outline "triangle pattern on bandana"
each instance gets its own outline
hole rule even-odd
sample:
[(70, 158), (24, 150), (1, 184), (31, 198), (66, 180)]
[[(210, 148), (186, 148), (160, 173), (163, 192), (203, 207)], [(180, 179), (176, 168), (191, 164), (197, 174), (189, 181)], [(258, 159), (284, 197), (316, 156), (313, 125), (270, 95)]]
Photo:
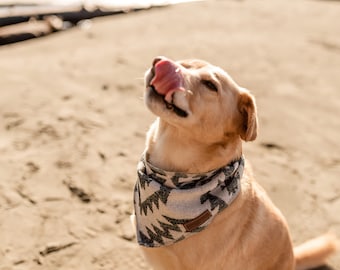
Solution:
[(138, 177), (134, 192), (134, 205), (136, 218), (137, 232), (137, 239), (139, 244), (146, 247), (159, 247), (173, 244), (189, 237), (205, 229), (211, 222), (215, 216), (230, 205), (240, 192), (240, 179), (242, 178), (244, 166), (244, 158), (242, 157), (221, 168), (206, 173), (192, 174), (165, 171), (155, 167), (151, 164), (143, 157), (139, 163), (137, 172)]

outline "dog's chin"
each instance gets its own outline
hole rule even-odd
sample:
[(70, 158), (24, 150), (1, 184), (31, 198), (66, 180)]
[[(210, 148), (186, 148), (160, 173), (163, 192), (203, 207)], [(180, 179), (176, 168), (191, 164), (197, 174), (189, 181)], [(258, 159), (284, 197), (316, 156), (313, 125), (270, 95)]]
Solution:
[(157, 93), (153, 86), (149, 85), (146, 90), (145, 95), (145, 101), (146, 105), (149, 109), (152, 112), (156, 115), (160, 117), (165, 117), (174, 116), (182, 118), (187, 118), (189, 115), (187, 111), (181, 108), (175, 104), (174, 103), (170, 103), (165, 100), (164, 96)]

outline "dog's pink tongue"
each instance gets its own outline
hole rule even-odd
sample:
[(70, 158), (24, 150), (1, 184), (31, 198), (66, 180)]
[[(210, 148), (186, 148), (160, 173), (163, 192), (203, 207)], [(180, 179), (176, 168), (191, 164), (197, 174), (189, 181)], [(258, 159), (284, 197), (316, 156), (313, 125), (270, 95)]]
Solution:
[(172, 96), (175, 91), (185, 91), (183, 84), (183, 80), (178, 66), (174, 63), (169, 60), (162, 60), (155, 63), (154, 69), (155, 75), (151, 82), (155, 89), (158, 93), (165, 96), (165, 100), (170, 103), (172, 100)]

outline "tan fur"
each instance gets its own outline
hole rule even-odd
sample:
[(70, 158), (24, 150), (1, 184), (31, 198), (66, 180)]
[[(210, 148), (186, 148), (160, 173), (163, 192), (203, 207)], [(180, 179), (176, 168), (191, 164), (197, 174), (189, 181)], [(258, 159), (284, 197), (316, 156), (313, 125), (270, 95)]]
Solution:
[[(206, 172), (225, 165), (238, 158), (242, 155), (242, 140), (248, 141), (256, 139), (257, 131), (257, 121), (255, 101), (253, 96), (246, 90), (238, 86), (226, 72), (203, 61), (194, 60), (176, 62), (183, 78), (187, 92), (175, 92), (173, 102), (179, 107), (184, 108), (189, 114), (187, 118), (180, 117), (171, 110), (167, 109), (163, 101), (154, 97), (151, 89), (147, 87), (145, 98), (146, 105), (158, 117), (148, 133), (146, 145), (146, 154), (149, 161), (154, 165), (165, 170), (192, 173)], [(255, 181), (247, 161), (244, 174), (241, 183), (241, 193), (231, 205), (219, 214), (205, 230), (187, 239), (166, 247), (156, 248), (143, 248), (146, 258), (156, 270), (209, 270), (213, 269), (254, 270), (283, 270), (304, 269), (322, 264), (328, 255), (335, 250), (334, 238), (328, 237), (321, 238), (306, 244), (300, 248), (296, 248), (294, 252), (286, 221), (281, 213), (273, 204), (265, 192)], [(201, 80), (211, 80), (218, 88), (218, 92), (211, 91), (203, 84)], [(150, 69), (146, 74), (146, 86), (148, 86), (154, 74)]]
[(321, 236), (306, 242), (301, 245), (294, 248), (294, 253), (297, 266), (296, 270), (300, 270), (307, 269), (314, 267), (317, 265), (319, 265), (327, 259), (327, 257), (336, 251), (338, 244), (334, 235), (330, 234), (325, 235)]

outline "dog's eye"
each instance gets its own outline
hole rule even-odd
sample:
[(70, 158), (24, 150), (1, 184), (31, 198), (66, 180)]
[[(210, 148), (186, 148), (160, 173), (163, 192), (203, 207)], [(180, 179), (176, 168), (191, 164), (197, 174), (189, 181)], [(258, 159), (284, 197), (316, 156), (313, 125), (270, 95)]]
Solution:
[(202, 82), (201, 80), (202, 84), (210, 90), (216, 92), (218, 92), (218, 89), (214, 83), (208, 80), (202, 80)]

